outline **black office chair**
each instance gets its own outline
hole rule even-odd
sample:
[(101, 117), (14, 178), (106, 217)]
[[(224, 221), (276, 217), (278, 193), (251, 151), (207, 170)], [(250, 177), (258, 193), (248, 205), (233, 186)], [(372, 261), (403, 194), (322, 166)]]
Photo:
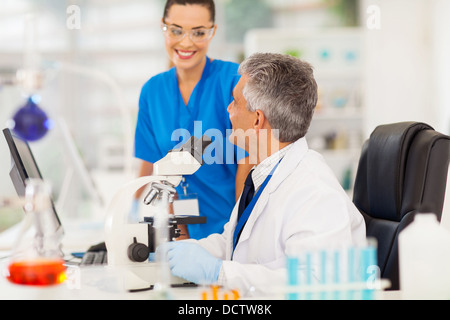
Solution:
[(355, 182), (353, 201), (365, 218), (367, 230), (367, 236), (376, 238), (378, 242), (378, 263), (382, 277), (391, 281), (391, 290), (399, 290), (398, 235), (408, 224), (412, 222), (416, 213), (435, 213), (439, 221), (442, 214), (450, 155), (450, 137), (437, 132), (427, 124), (412, 122), (402, 122), (377, 127), (363, 146)]

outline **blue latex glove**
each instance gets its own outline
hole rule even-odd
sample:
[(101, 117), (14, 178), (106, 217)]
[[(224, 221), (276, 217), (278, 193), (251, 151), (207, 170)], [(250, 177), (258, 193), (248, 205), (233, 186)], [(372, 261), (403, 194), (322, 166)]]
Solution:
[(187, 280), (197, 284), (212, 284), (217, 282), (220, 269), (223, 261), (210, 254), (206, 249), (195, 243), (183, 242), (168, 242), (166, 247), (168, 251), (167, 254), (169, 262), (169, 265), (173, 275)]

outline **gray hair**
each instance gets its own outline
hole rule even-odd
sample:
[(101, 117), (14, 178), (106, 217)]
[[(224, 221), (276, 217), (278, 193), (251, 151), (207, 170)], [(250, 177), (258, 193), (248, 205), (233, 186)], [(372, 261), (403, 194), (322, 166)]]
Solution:
[(293, 142), (305, 136), (310, 125), (318, 97), (317, 84), (313, 75), (313, 70), (310, 64), (288, 55), (265, 53), (257, 53), (246, 59), (239, 67), (239, 74), (247, 75), (249, 79), (243, 90), (243, 95), (247, 102), (247, 109), (251, 111), (262, 110), (272, 129), (279, 129), (279, 142)]

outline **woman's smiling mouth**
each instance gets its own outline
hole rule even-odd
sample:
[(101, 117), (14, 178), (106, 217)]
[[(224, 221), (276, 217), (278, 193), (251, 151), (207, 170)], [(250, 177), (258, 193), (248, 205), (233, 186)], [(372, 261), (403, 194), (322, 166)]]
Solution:
[(188, 59), (195, 55), (196, 51), (189, 51), (179, 50), (175, 50), (178, 55), (181, 59)]

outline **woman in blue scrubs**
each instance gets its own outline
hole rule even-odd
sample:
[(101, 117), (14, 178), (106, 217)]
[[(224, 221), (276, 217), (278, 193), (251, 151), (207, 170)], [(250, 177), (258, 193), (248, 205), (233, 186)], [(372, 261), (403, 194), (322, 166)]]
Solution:
[(239, 64), (208, 58), (207, 51), (210, 43), (216, 32), (215, 17), (215, 8), (213, 0), (167, 0), (161, 25), (165, 38), (166, 50), (174, 68), (153, 77), (143, 86), (140, 97), (138, 118), (135, 137), (135, 156), (143, 161), (139, 176), (152, 175), (153, 163), (165, 156), (169, 150), (179, 147), (192, 135), (199, 138), (204, 134), (209, 135), (213, 141), (212, 145), (205, 150), (205, 163), (194, 175), (185, 177), (186, 191), (180, 185), (177, 189), (178, 193), (197, 194), (200, 214), (207, 217), (207, 224), (190, 225), (181, 232), (194, 239), (204, 238), (213, 233), (221, 233), (224, 225), (227, 221), (237, 198), (241, 193), (244, 181), (250, 169), (250, 165), (236, 164), (243, 154), (241, 150), (237, 150), (228, 140), (227, 131), (232, 126), (226, 109), (232, 100), (232, 90), (239, 80), (237, 70)]

